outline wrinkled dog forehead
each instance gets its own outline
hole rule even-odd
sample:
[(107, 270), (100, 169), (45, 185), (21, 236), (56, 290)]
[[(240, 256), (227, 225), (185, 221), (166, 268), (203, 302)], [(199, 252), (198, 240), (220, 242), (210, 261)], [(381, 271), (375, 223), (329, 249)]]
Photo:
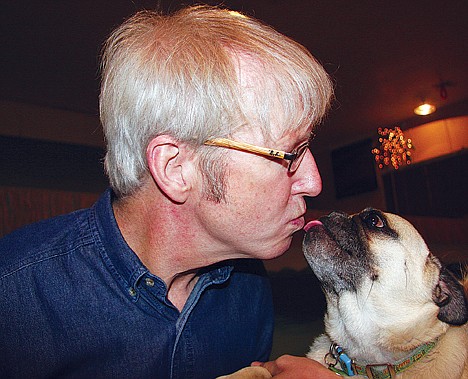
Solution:
[(316, 275), (328, 291), (338, 293), (344, 290), (354, 290), (366, 279), (376, 280), (386, 270), (390, 269), (389, 275), (395, 274), (395, 270), (400, 272), (411, 267), (422, 272), (429, 253), (424, 241), (415, 228), (407, 221), (401, 217), (372, 208), (367, 208), (361, 212), (353, 215), (340, 212), (333, 212), (328, 215), (308, 224), (303, 244), (305, 256)]
[[(384, 219), (384, 225), (381, 230), (377, 229), (368, 231), (369, 250), (375, 255), (377, 262), (382, 260), (378, 258), (391, 259), (396, 264), (400, 255), (406, 265), (413, 263), (417, 265), (422, 269), (423, 265), (431, 254), (423, 238), (414, 226), (404, 218), (394, 214), (381, 212), (381, 214)], [(392, 232), (389, 234), (384, 232), (384, 228)]]
[(386, 220), (387, 227), (394, 232), (396, 237), (400, 243), (404, 244), (409, 249), (422, 251), (428, 249), (426, 244), (424, 240), (416, 228), (407, 220), (402, 217), (395, 214), (383, 212), (382, 213)]
[[(372, 287), (382, 294), (384, 299), (400, 306), (388, 309), (387, 314), (392, 312), (403, 315), (412, 313), (417, 314), (417, 310), (431, 309), (429, 304), (438, 307), (437, 319), (445, 323), (455, 325), (462, 325), (468, 321), (468, 301), (463, 287), (453, 274), (441, 265), (440, 261), (431, 253), (424, 240), (415, 227), (407, 220), (394, 214), (382, 213), (385, 218), (386, 227), (395, 232), (395, 239), (384, 238), (380, 243), (378, 236), (370, 239), (369, 248), (376, 260), (381, 277), (381, 285)], [(430, 316), (431, 312), (427, 313), (423, 312), (426, 317)]]

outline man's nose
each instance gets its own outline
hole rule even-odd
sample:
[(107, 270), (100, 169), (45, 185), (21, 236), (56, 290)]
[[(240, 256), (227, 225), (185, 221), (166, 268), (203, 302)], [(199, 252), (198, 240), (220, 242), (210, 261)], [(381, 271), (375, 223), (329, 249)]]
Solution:
[(313, 197), (319, 195), (322, 189), (322, 182), (320, 174), (315, 160), (310, 150), (307, 150), (303, 159), (303, 160), (294, 175), (295, 180), (292, 187), (295, 194), (300, 194), (304, 196), (309, 196)]

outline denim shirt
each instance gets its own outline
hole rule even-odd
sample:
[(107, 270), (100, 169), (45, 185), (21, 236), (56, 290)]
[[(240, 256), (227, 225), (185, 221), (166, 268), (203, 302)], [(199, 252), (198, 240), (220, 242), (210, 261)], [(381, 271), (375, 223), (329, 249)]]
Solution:
[(0, 240), (0, 378), (165, 378), (182, 379), (199, 378), (208, 379), (240, 369), (255, 360), (267, 360), (271, 351), (273, 323), (271, 291), (262, 263), (255, 260), (238, 260), (223, 262), (199, 271), (199, 278), (182, 311), (178, 311), (167, 298), (166, 284), (146, 268), (124, 240), (119, 230), (112, 211), (112, 194), (109, 189), (93, 207), (31, 225), (12, 233)]

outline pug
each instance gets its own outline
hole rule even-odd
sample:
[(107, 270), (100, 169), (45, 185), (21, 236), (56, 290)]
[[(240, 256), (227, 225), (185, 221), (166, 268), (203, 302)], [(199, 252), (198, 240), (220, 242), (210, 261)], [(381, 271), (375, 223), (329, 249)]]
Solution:
[(335, 212), (307, 224), (303, 245), (305, 257), (320, 282), (327, 301), (327, 309), (325, 317), (325, 333), (314, 340), (307, 357), (321, 362), (340, 375), (373, 378), (449, 379), (468, 378), (468, 330), (466, 324), (468, 317), (468, 306), (464, 289), (458, 280), (431, 253), (418, 231), (406, 220), (399, 216), (368, 208), (357, 214), (351, 215)]

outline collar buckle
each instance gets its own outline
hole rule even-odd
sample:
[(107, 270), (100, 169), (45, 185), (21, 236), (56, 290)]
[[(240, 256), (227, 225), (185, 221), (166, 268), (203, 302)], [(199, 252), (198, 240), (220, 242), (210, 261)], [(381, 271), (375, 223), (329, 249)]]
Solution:
[[(377, 379), (390, 378), (392, 379), (396, 378), (396, 372), (394, 366), (388, 363), (384, 364), (370, 364), (366, 365), (365, 369), (367, 377), (370, 379)], [(375, 366), (375, 368), (380, 367), (387, 367), (384, 370), (374, 376), (374, 371), (372, 370)]]
[[(354, 367), (354, 362), (344, 351), (342, 347), (335, 343), (332, 343), (328, 352), (325, 357), (325, 363), (327, 363), (330, 369), (334, 370), (333, 371), (345, 374), (347, 376), (355, 376), (356, 374)], [(335, 363), (329, 362), (329, 357), (333, 357), (335, 361), (333, 362)], [(338, 363), (341, 365), (341, 371), (335, 367)]]

